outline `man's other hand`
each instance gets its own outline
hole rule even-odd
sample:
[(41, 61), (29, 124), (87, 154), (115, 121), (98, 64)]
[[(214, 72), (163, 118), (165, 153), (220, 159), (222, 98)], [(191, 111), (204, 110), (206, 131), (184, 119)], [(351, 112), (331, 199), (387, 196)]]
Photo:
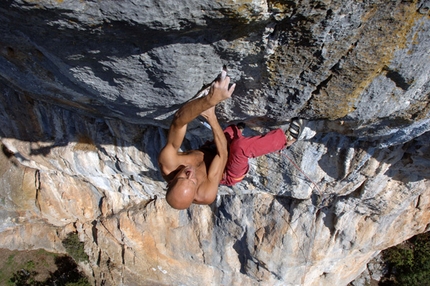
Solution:
[(216, 120), (215, 107), (216, 106), (212, 106), (212, 107), (204, 111), (200, 114), (202, 116), (209, 122), (215, 118)]

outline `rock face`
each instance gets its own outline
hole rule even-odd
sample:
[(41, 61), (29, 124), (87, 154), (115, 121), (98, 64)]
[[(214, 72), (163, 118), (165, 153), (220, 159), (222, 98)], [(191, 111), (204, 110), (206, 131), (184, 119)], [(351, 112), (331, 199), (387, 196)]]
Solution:
[[(0, 131), (2, 151), (0, 155), (1, 205), (0, 241), (3, 247), (14, 249), (45, 249), (57, 252), (65, 252), (61, 242), (71, 230), (78, 232), (91, 261), (81, 265), (96, 285), (346, 285), (362, 272), (368, 262), (382, 250), (430, 228), (430, 64), (430, 1), (197, 1), (187, 0), (138, 1), (6, 0), (0, 2)], [(240, 121), (246, 122), (245, 135), (262, 133), (300, 115), (309, 120), (303, 138), (289, 149), (252, 160), (248, 177), (235, 187), (221, 187), (217, 200), (210, 206), (193, 206), (183, 211), (172, 210), (164, 201), (165, 185), (158, 171), (157, 154), (165, 142), (167, 129), (176, 109), (192, 97), (218, 74), (223, 64), (227, 64), (232, 81), (238, 83), (233, 97), (216, 108), (222, 125)], [(212, 135), (197, 120), (190, 125), (184, 148), (196, 148)]]

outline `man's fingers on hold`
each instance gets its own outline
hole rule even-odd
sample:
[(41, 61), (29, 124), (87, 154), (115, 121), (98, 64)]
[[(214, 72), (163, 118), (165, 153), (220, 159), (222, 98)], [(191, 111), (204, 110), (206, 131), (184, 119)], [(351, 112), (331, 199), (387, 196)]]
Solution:
[(218, 88), (224, 89), (228, 89), (228, 88), (230, 81), (230, 77), (226, 76), (222, 81), (220, 80), (216, 82), (215, 81), (215, 86)]
[(230, 96), (234, 91), (236, 86), (235, 82), (229, 89)]
[(221, 74), (220, 80), (223, 81), (226, 77), (227, 73), (224, 69), (221, 73)]

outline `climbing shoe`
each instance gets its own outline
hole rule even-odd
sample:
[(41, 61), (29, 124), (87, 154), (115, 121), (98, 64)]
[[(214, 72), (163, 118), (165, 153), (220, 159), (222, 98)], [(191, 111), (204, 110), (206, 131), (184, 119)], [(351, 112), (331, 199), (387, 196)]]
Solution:
[(296, 119), (293, 119), (287, 131), (286, 132), (287, 137), (289, 141), (294, 140), (298, 140), (303, 130), (304, 126), (304, 120), (299, 118), (294, 118)]

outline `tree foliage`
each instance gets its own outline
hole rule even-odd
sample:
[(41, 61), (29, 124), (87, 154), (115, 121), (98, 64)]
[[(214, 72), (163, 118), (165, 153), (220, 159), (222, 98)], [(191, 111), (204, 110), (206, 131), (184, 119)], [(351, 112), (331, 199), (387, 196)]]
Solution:
[(383, 252), (383, 256), (390, 268), (391, 279), (390, 280), (394, 285), (411, 286), (430, 286), (430, 233), (428, 232), (414, 237), (406, 242), (386, 250)]
[(84, 243), (80, 241), (77, 233), (76, 233), (71, 232), (67, 237), (67, 238), (62, 241), (63, 246), (65, 247), (68, 254), (77, 262), (88, 262), (89, 258), (87, 254), (85, 253), (84, 248)]

